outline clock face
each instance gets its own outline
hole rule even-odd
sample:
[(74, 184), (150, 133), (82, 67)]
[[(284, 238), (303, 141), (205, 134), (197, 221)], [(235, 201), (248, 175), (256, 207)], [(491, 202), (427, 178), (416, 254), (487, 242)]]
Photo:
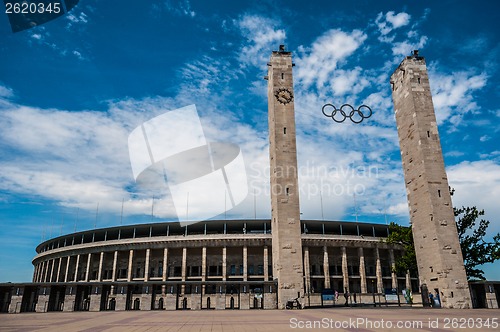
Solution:
[(291, 91), (285, 88), (280, 88), (275, 92), (275, 96), (277, 100), (277, 101), (284, 105), (290, 103), (293, 99), (293, 95)]

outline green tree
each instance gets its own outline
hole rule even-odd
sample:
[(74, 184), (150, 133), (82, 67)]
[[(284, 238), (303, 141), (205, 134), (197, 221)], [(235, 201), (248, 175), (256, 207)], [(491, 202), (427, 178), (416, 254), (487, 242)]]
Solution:
[[(484, 219), (477, 220), (479, 217), (484, 215), (484, 210), (479, 210), (474, 206), (470, 207), (454, 208), (454, 212), (456, 219), (457, 229), (466, 272), (468, 280), (485, 280), (484, 275), (484, 271), (479, 268), (480, 265), (494, 262), (500, 258), (500, 232), (492, 237), (492, 241), (489, 242), (484, 239), (490, 222)], [(417, 270), (417, 265), (412, 233), (411, 227), (405, 227), (392, 222), (389, 227), (390, 233), (385, 242), (391, 244), (399, 244), (403, 246), (404, 251), (402, 255), (395, 260), (395, 272), (403, 273), (409, 270), (413, 275)], [(455, 189), (450, 189), (452, 196)]]
[(485, 280), (484, 273), (479, 267), (481, 265), (494, 262), (500, 258), (500, 233), (494, 235), (491, 242), (486, 242), (485, 238), (490, 221), (481, 218), (478, 222), (479, 217), (484, 215), (484, 210), (479, 210), (474, 206), (472, 207), (463, 207), (459, 209), (454, 208), (455, 218), (456, 216), (458, 234), (468, 280)]
[(386, 243), (393, 244), (399, 244), (403, 246), (403, 255), (395, 259), (395, 272), (401, 273), (405, 273), (409, 270), (411, 275), (415, 275), (417, 272), (417, 264), (414, 245), (411, 227), (407, 227), (391, 222), (389, 225), (389, 236), (385, 240)]

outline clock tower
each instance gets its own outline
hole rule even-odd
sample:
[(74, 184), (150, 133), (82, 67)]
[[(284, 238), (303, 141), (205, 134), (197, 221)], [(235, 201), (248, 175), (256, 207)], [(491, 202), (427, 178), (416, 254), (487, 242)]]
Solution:
[(291, 52), (286, 52), (284, 46), (280, 45), (279, 51), (273, 51), (268, 66), (268, 115), (270, 147), (270, 170), (272, 219), (271, 224), (272, 235), (273, 275), (277, 280), (278, 308), (283, 309), (287, 301), (304, 295), (302, 250), (300, 220), (299, 197), (295, 122), (292, 66), (293, 67)]

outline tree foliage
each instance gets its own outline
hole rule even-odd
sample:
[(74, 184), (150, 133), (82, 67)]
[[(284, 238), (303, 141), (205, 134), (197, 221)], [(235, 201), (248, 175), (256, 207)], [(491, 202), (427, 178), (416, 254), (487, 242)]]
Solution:
[(389, 235), (384, 242), (391, 244), (398, 244), (403, 246), (403, 255), (399, 257), (395, 258), (395, 272), (402, 273), (406, 273), (406, 271), (410, 271), (410, 274), (415, 275), (417, 271), (417, 264), (414, 245), (411, 227), (405, 227), (397, 224), (392, 221), (389, 226)]
[[(484, 215), (484, 210), (479, 210), (475, 206), (471, 207), (454, 208), (456, 222), (459, 240), (464, 261), (465, 268), (468, 280), (485, 280), (484, 271), (480, 269), (480, 265), (494, 262), (500, 258), (500, 232), (493, 236), (490, 242), (485, 240), (490, 222), (481, 218), (478, 222), (478, 218)], [(385, 241), (390, 244), (399, 244), (403, 246), (404, 252), (401, 256), (395, 259), (395, 272), (403, 273), (409, 270), (412, 274), (417, 271), (417, 265), (412, 233), (411, 227), (405, 227), (391, 222), (389, 229), (390, 234)], [(453, 196), (454, 190), (450, 188), (450, 192)]]
[(459, 209), (454, 208), (455, 217), (458, 217), (457, 222), (457, 228), (466, 272), (469, 280), (474, 280), (476, 279), (485, 280), (484, 271), (479, 268), (482, 264), (492, 263), (500, 258), (500, 233), (494, 235), (491, 242), (487, 242), (484, 238), (487, 234), (487, 230), (490, 222), (482, 218), (478, 221), (479, 217), (484, 215), (484, 210), (479, 210), (475, 206), (471, 207), (463, 207)]

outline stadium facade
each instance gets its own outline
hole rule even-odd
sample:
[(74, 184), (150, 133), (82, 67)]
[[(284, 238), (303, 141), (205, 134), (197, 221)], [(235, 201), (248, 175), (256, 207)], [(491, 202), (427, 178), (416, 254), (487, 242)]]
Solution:
[[(270, 220), (224, 220), (201, 222), (183, 227), (178, 223), (160, 223), (103, 228), (65, 235), (45, 241), (36, 248), (37, 254), (33, 260), (34, 270), (33, 283), (0, 285), (3, 312), (20, 312), (125, 310), (227, 309), (278, 308), (277, 281), (273, 273), (273, 246)], [(333, 221), (301, 221), (302, 258), (304, 263), (303, 285), (301, 303), (306, 306), (321, 305), (323, 289), (333, 289), (342, 295), (346, 289), (350, 294), (350, 300), (359, 303), (370, 303), (388, 288), (419, 290), (416, 276), (394, 274), (391, 267), (402, 249), (382, 242), (388, 233), (387, 225)]]

